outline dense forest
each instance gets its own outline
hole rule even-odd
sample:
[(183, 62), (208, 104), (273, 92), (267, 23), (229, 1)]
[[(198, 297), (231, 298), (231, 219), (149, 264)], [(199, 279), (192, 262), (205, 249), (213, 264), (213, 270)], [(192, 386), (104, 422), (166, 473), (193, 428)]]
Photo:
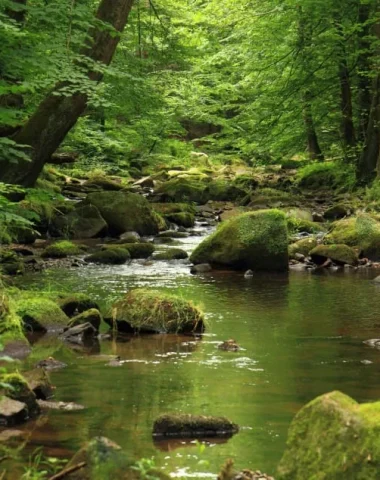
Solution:
[(376, 480), (380, 470), (378, 379), (379, 354), (380, 214), (380, 1), (367, 0), (0, 0), (0, 480), (124, 480), (206, 479), (235, 480)]

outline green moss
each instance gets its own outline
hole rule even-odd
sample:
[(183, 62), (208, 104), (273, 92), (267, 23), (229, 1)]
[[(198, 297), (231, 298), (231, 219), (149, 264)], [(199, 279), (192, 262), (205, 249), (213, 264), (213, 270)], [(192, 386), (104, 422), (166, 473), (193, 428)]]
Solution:
[(23, 328), (22, 321), (20, 317), (16, 312), (14, 302), (9, 297), (0, 280), (0, 334), (1, 344), (5, 347), (10, 343), (16, 341), (26, 341), (23, 332)]
[(164, 414), (156, 419), (153, 426), (153, 435), (161, 437), (186, 437), (188, 438), (214, 436), (227, 436), (238, 432), (239, 428), (238, 425), (233, 423), (225, 417), (215, 417), (200, 415), (178, 414)]
[(243, 198), (247, 195), (247, 191), (242, 188), (242, 187), (227, 180), (217, 179), (209, 182), (204, 192), (204, 202), (211, 200), (214, 201), (236, 201)]
[(20, 292), (14, 300), (15, 304), (16, 313), (22, 320), (24, 328), (29, 331), (45, 331), (65, 328), (68, 322), (68, 318), (58, 305), (57, 303), (47, 298), (35, 296), (34, 292)]
[(94, 205), (79, 205), (77, 208), (65, 215), (61, 216), (56, 216), (53, 220), (52, 228), (51, 229), (56, 236), (68, 236), (72, 238), (82, 239), (93, 238), (102, 234), (107, 231), (107, 224), (100, 214), (99, 210)]
[(342, 244), (336, 244), (332, 245), (320, 245), (316, 247), (310, 251), (310, 255), (313, 261), (314, 261), (318, 264), (323, 264), (327, 259), (331, 259), (334, 262), (340, 264), (356, 265), (358, 261), (358, 257), (356, 252), (351, 248), (346, 245)]
[(380, 467), (380, 444), (378, 440), (380, 428), (380, 402), (359, 405), (354, 400), (340, 392), (333, 392), (317, 398), (301, 409), (294, 419), (289, 430), (286, 449), (278, 468), (277, 480), (346, 480), (374, 480), (378, 479)]
[(146, 258), (150, 257), (155, 250), (155, 246), (151, 243), (121, 243), (123, 244), (112, 245), (114, 244), (108, 245), (103, 245), (102, 249), (103, 248), (108, 250), (111, 249), (118, 249), (122, 248), (127, 250), (129, 253), (131, 258), (133, 259)]
[(324, 226), (319, 223), (314, 222), (294, 217), (287, 217), (287, 223), (289, 234), (292, 235), (299, 232), (314, 233), (325, 232)]
[(175, 295), (160, 292), (155, 290), (140, 289), (136, 289), (127, 293), (124, 298), (116, 302), (112, 308), (112, 316), (118, 328), (122, 330), (142, 332), (165, 333), (191, 333), (204, 331), (204, 318), (202, 312), (190, 302), (183, 299)]
[(155, 193), (161, 197), (166, 202), (173, 202), (178, 203), (185, 202), (204, 203), (204, 193), (207, 185), (204, 181), (199, 181), (189, 178), (174, 178), (164, 183), (156, 189)]
[(64, 313), (70, 317), (78, 313), (81, 313), (85, 311), (93, 308), (98, 309), (97, 303), (92, 300), (87, 294), (80, 293), (72, 294), (68, 295), (63, 293), (61, 294), (56, 294), (51, 294), (51, 299), (55, 301), (64, 312)]
[(115, 265), (123, 264), (131, 258), (129, 251), (125, 249), (118, 246), (118, 248), (110, 248), (96, 252), (91, 255), (86, 257), (85, 260), (90, 263), (112, 264)]
[(88, 322), (89, 323), (98, 331), (102, 320), (102, 316), (98, 310), (94, 308), (93, 308), (81, 313), (71, 319), (68, 324), (68, 327), (72, 327), (83, 324)]
[(107, 223), (109, 230), (112, 234), (120, 234), (130, 231), (135, 231), (141, 235), (152, 235), (158, 233), (159, 230), (165, 228), (165, 223), (160, 215), (153, 211), (148, 201), (142, 196), (137, 194), (119, 191), (99, 191), (101, 192), (92, 193), (88, 195), (84, 203), (94, 205), (99, 211), (101, 215)]
[(2, 383), (6, 385), (3, 389), (1, 393), (12, 399), (22, 402), (26, 404), (28, 408), (28, 413), (32, 416), (38, 413), (40, 409), (37, 403), (35, 395), (30, 388), (26, 380), (21, 374), (17, 373), (11, 373), (9, 374), (3, 374), (0, 378)]
[(272, 207), (279, 207), (283, 205), (292, 205), (295, 200), (296, 200), (294, 195), (291, 195), (287, 192), (280, 190), (269, 188), (261, 188), (256, 191), (251, 197), (248, 206), (253, 208), (258, 206), (263, 207), (263, 206)]
[(62, 240), (54, 243), (45, 248), (42, 253), (41, 256), (45, 258), (64, 258), (71, 255), (77, 255), (83, 253), (81, 247), (71, 242), (66, 240)]
[(154, 256), (155, 261), (156, 260), (173, 260), (184, 259), (188, 258), (188, 256), (187, 252), (181, 249), (177, 248), (172, 248), (159, 253)]
[(327, 243), (336, 244), (345, 244), (354, 247), (358, 247), (363, 255), (375, 259), (380, 258), (380, 222), (369, 215), (363, 214), (355, 217), (352, 217), (335, 222), (332, 227), (332, 231), (327, 235), (325, 239)]
[(108, 191), (119, 191), (124, 189), (124, 186), (120, 183), (117, 182), (108, 177), (98, 174), (94, 174), (96, 175), (91, 176), (89, 180), (84, 183), (84, 186), (90, 189), (92, 188), (97, 189)]
[(288, 270), (288, 238), (285, 214), (278, 210), (262, 210), (264, 211), (250, 212), (246, 213), (222, 223), (217, 231), (204, 240), (193, 252), (190, 259), (194, 264), (205, 263), (239, 269), (266, 270), (270, 271)]
[(195, 208), (191, 204), (183, 203), (152, 203), (151, 205), (154, 210), (158, 213), (164, 215), (168, 214), (185, 212), (193, 214), (197, 213), (196, 212)]
[(193, 214), (185, 212), (180, 212), (178, 213), (174, 213), (165, 215), (165, 218), (171, 222), (176, 224), (177, 225), (182, 226), (186, 228), (190, 228), (194, 226), (195, 222), (195, 217)]
[(308, 237), (310, 238), (302, 239), (294, 243), (289, 246), (289, 256), (290, 258), (294, 258), (296, 254), (301, 254), (307, 256), (308, 256), (310, 251), (318, 245), (317, 240), (314, 238)]
[(310, 164), (300, 169), (297, 173), (297, 183), (302, 188), (314, 189), (331, 188), (351, 191), (355, 186), (356, 182), (355, 169), (353, 165), (349, 165), (338, 162), (319, 162), (317, 163)]

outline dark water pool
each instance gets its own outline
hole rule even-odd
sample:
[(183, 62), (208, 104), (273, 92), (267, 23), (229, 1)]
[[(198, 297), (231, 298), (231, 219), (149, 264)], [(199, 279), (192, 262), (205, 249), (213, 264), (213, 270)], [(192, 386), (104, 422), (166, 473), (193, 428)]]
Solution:
[[(206, 313), (209, 326), (202, 340), (173, 336), (136, 337), (124, 342), (104, 341), (101, 345), (102, 354), (119, 354), (124, 361), (120, 367), (108, 367), (105, 360), (77, 353), (66, 369), (52, 373), (57, 400), (78, 402), (87, 408), (81, 412), (51, 412), (21, 428), (29, 452), (42, 445), (48, 454), (68, 457), (87, 440), (96, 435), (104, 435), (119, 443), (132, 458), (154, 457), (157, 464), (179, 478), (185, 477), (212, 478), (226, 458), (234, 458), (238, 467), (258, 468), (272, 474), (282, 454), (290, 421), (301, 406), (316, 396), (337, 388), (360, 401), (371, 401), (380, 399), (380, 351), (362, 344), (365, 339), (380, 337), (380, 287), (370, 282), (376, 272), (320, 274), (258, 275), (246, 281), (241, 274), (221, 272), (191, 277), (187, 264), (159, 262), (152, 265), (136, 262), (130, 265), (114, 267), (91, 266), (67, 271), (52, 270), (24, 279), (24, 283), (35, 289), (63, 289), (90, 293), (103, 304), (130, 288), (138, 286), (149, 286), (177, 293), (201, 305)], [(151, 434), (153, 421), (160, 413), (179, 412), (226, 416), (241, 426), (241, 432), (224, 443), (211, 441), (204, 451), (195, 443), (154, 444)], [(243, 348), (238, 353), (224, 352), (216, 349), (219, 342), (233, 337)]]

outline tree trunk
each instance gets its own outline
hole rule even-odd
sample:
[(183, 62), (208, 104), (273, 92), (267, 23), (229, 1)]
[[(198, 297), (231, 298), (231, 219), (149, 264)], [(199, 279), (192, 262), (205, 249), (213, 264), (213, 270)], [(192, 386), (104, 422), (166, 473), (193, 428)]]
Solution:
[(360, 4), (358, 18), (358, 22), (360, 26), (358, 47), (359, 53), (357, 64), (358, 86), (358, 100), (359, 112), (358, 135), (358, 141), (364, 144), (366, 140), (367, 131), (371, 105), (371, 85), (370, 72), (371, 70), (370, 61), (371, 39), (370, 41), (371, 31), (369, 21), (371, 13), (371, 5), (367, 4)]
[[(17, 167), (10, 165), (0, 173), (0, 181), (19, 184), (26, 186), (33, 186), (42, 169), (62, 142), (79, 117), (85, 110), (87, 103), (87, 94), (82, 92), (74, 93), (67, 97), (59, 92), (65, 87), (70, 86), (69, 82), (56, 84), (53, 90), (41, 103), (36, 111), (21, 130), (12, 138), (17, 144), (31, 146), (31, 162), (25, 162)], [(95, 27), (91, 30), (90, 35), (92, 39), (91, 44), (86, 46), (82, 53), (93, 61), (108, 65), (111, 61), (121, 35), (115, 35), (113, 31), (122, 32), (126, 24), (134, 0), (101, 0), (97, 13), (96, 18), (103, 23), (110, 24), (114, 29)], [(91, 81), (98, 82), (102, 79), (102, 75), (99, 71), (89, 71), (88, 76)]]
[(310, 159), (314, 161), (316, 160), (323, 161), (324, 157), (321, 149), (319, 143), (314, 123), (312, 111), (311, 96), (310, 91), (305, 91), (303, 97), (303, 116), (307, 139), (307, 146)]

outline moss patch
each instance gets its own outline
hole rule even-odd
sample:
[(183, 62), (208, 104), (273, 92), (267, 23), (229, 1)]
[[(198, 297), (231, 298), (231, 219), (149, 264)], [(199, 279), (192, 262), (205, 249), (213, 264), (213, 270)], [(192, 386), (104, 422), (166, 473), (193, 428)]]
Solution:
[(22, 320), (23, 324), (25, 330), (33, 332), (39, 331), (41, 332), (45, 332), (49, 330), (61, 330), (68, 324), (68, 318), (58, 305), (57, 303), (47, 298), (32, 296), (29, 294), (21, 294), (15, 299), (16, 307), (16, 312)]
[(178, 213), (174, 213), (165, 215), (165, 218), (169, 221), (176, 224), (177, 225), (182, 226), (186, 228), (190, 228), (194, 226), (195, 222), (195, 217), (193, 214), (185, 212), (180, 212)]
[(94, 308), (93, 308), (81, 313), (74, 317), (69, 321), (68, 326), (69, 328), (77, 326), (88, 322), (89, 323), (94, 327), (96, 331), (98, 331), (102, 320), (102, 316), (98, 310)]
[(239, 428), (238, 425), (233, 423), (224, 417), (217, 417), (183, 414), (167, 414), (161, 416), (155, 420), (153, 428), (153, 436), (160, 437), (181, 437), (194, 438), (216, 436), (229, 436), (238, 432)]
[(149, 332), (152, 333), (191, 333), (202, 332), (204, 329), (204, 318), (202, 312), (190, 302), (183, 299), (177, 296), (153, 290), (141, 289), (134, 289), (126, 294), (124, 298), (116, 302), (112, 308), (112, 316), (119, 330), (124, 331)]
[(204, 240), (193, 252), (190, 259), (194, 264), (207, 263), (217, 266), (224, 266), (236, 269), (245, 269), (275, 271), (288, 270), (288, 238), (286, 220), (284, 213), (277, 210), (264, 210), (255, 212), (248, 212), (221, 224), (217, 231)]
[(358, 259), (356, 252), (351, 248), (346, 245), (338, 244), (333, 245), (320, 245), (316, 247), (310, 251), (310, 255), (313, 261), (318, 264), (323, 264), (327, 259), (331, 259), (334, 263), (340, 264), (357, 265)]
[(294, 243), (289, 246), (289, 256), (290, 258), (294, 258), (296, 254), (301, 254), (305, 256), (308, 256), (310, 251), (316, 247), (318, 243), (316, 239), (311, 237), (303, 239), (302, 239)]
[(162, 252), (160, 252), (154, 256), (155, 261), (156, 260), (176, 260), (189, 258), (187, 252), (181, 249), (177, 248), (173, 248)]
[(45, 248), (42, 253), (41, 256), (45, 258), (64, 258), (71, 255), (79, 255), (83, 252), (79, 246), (71, 242), (66, 240), (62, 240), (54, 243)]
[(154, 210), (158, 213), (164, 215), (183, 212), (188, 213), (195, 214), (196, 212), (195, 208), (191, 205), (186, 203), (152, 203), (151, 205)]
[(119, 246), (116, 248), (110, 248), (96, 252), (86, 257), (85, 260), (90, 263), (95, 263), (116, 265), (123, 264), (131, 258), (129, 251)]
[(156, 189), (155, 194), (159, 195), (164, 202), (171, 202), (178, 203), (185, 202), (204, 203), (204, 193), (207, 185), (205, 182), (196, 180), (191, 178), (174, 178), (164, 183)]
[(155, 250), (155, 246), (151, 243), (124, 243), (116, 245), (103, 245), (102, 249), (108, 250), (118, 248), (126, 249), (129, 253), (131, 258), (133, 259), (146, 258), (150, 257)]
[(301, 409), (294, 419), (289, 429), (286, 450), (278, 468), (277, 480), (339, 480), (343, 479), (362, 480), (374, 480), (378, 478), (380, 467), (380, 444), (378, 440), (380, 425), (380, 402), (360, 405), (349, 397), (339, 392), (333, 392), (317, 398)]

